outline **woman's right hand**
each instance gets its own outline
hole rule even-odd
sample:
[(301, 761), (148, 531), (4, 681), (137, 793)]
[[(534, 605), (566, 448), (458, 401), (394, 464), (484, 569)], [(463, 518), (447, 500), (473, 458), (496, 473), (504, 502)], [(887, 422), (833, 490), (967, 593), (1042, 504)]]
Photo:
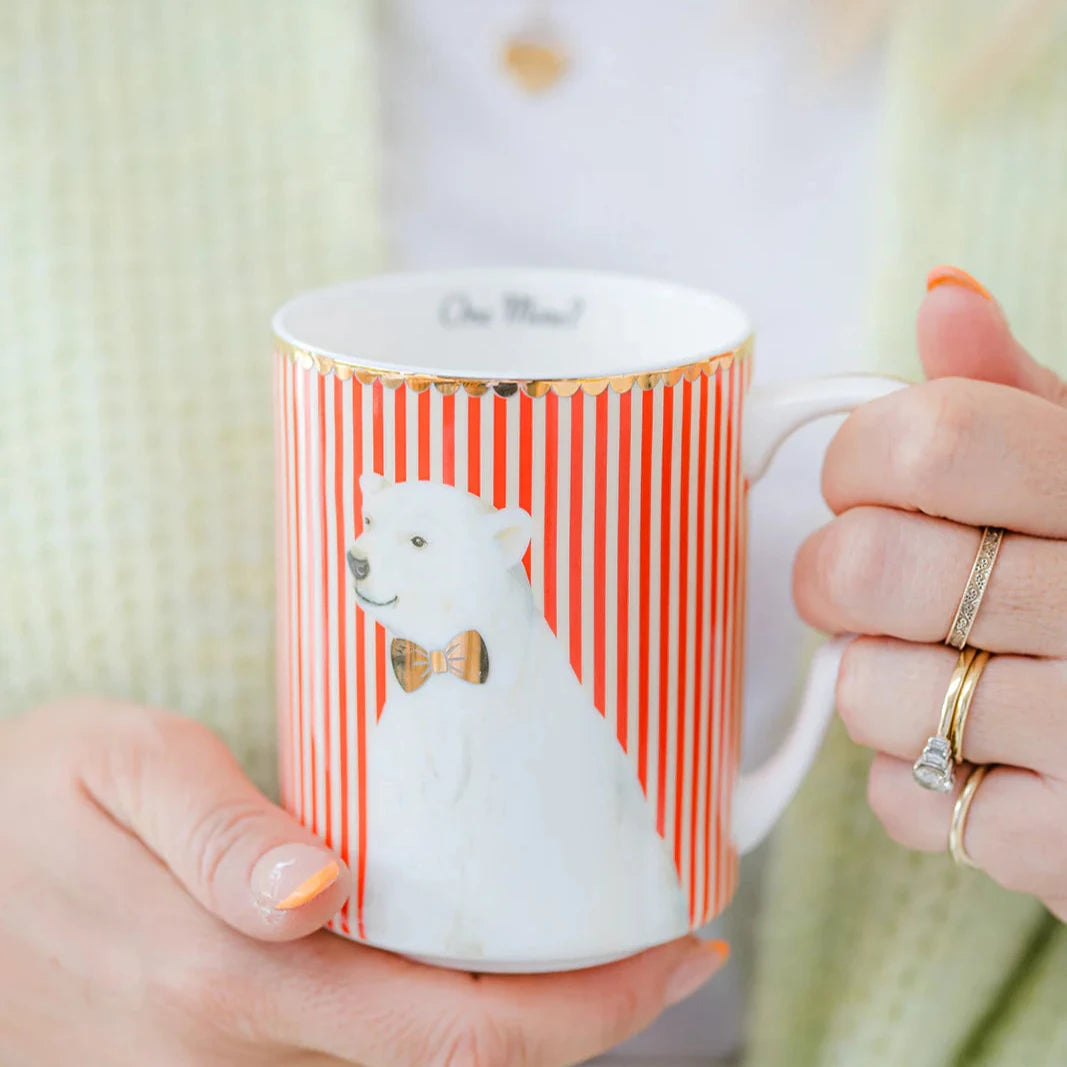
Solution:
[(685, 939), (611, 966), (563, 975), (480, 977), (431, 969), (333, 936), (320, 929), (350, 894), (350, 874), (320, 841), (255, 790), (218, 737), (196, 722), (152, 709), (77, 700), (0, 724), (0, 1061), (9, 1067), (60, 1067), (75, 1061), (98, 1067), (197, 1067), (353, 1064), (375, 1067), (555, 1067), (577, 1063), (615, 1045), (704, 983), (725, 960), (724, 948)]

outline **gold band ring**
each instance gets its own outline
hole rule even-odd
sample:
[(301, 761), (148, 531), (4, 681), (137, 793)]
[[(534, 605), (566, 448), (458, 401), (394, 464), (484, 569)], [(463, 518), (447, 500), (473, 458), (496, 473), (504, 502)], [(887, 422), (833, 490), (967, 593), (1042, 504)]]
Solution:
[(971, 858), (965, 848), (965, 838), (968, 816), (975, 794), (990, 769), (990, 765), (979, 765), (972, 770), (955, 804), (950, 825), (948, 844), (950, 854), (957, 865), (974, 868), (978, 866)]
[(951, 677), (942, 705), (937, 733), (929, 738), (920, 756), (913, 766), (913, 775), (918, 784), (927, 789), (939, 792), (949, 792), (954, 785), (955, 748), (952, 738), (958, 701), (970, 669), (978, 654), (978, 650), (968, 646), (961, 651)]
[(966, 645), (997, 558), (1004, 532), (1000, 527), (985, 527), (975, 561), (945, 641), (949, 646), (962, 650)]
[(992, 656), (989, 652), (982, 650), (973, 659), (960, 688), (950, 729), (949, 737), (951, 742), (954, 758), (958, 764), (963, 761), (964, 732), (971, 705), (983, 672)]

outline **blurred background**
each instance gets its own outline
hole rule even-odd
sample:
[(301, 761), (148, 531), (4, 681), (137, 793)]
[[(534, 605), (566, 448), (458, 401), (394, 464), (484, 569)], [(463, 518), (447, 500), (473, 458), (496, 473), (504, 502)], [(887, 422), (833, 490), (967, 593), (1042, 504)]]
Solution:
[[(1048, 294), (1064, 290), (1065, 215), (1034, 210), (1067, 192), (1063, 4), (1049, 2), (837, 0), (449, 0), (191, 0), (184, 2), (16, 0), (0, 9), (0, 617), (0, 698), (11, 711), (77, 687), (168, 706), (212, 722), (264, 788), (273, 789), (273, 538), (269, 320), (274, 307), (301, 289), (381, 270), (495, 264), (595, 267), (659, 276), (720, 291), (748, 309), (757, 324), (756, 380), (856, 370), (914, 371), (910, 325), (927, 267), (946, 260), (971, 268), (1010, 306), (1023, 341), (1063, 320)], [(767, 752), (792, 701), (807, 638), (787, 601), (793, 550), (826, 513), (818, 495), (818, 457), (834, 427), (826, 424), (796, 436), (753, 497), (745, 761)], [(707, 992), (670, 1013), (611, 1062), (684, 1067), (729, 1061), (741, 1048), (762, 858), (746, 870), (743, 897), (715, 932), (735, 943), (735, 961)]]

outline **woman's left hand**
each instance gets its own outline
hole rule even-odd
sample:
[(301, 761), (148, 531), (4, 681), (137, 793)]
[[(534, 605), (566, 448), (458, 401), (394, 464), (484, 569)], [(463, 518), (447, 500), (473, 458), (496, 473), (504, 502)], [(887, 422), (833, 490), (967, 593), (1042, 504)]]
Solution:
[(869, 802), (892, 838), (924, 852), (945, 850), (955, 797), (968, 774), (962, 767), (952, 794), (928, 793), (912, 777), (912, 764), (933, 732), (959, 653), (943, 644), (975, 559), (983, 526), (1000, 526), (1006, 533), (968, 643), (994, 654), (980, 679), (964, 732), (963, 758), (971, 764), (995, 764), (975, 794), (966, 825), (966, 850), (977, 865), (1004, 887), (1038, 897), (1061, 919), (1067, 920), (1067, 385), (1031, 358), (1014, 339), (997, 305), (965, 275), (936, 271), (919, 317), (919, 349), (930, 381), (866, 405), (848, 418), (829, 450), (823, 476), (824, 495), (837, 517), (808, 540), (798, 555), (794, 595), (803, 618), (824, 632), (861, 634), (846, 650), (838, 682), (838, 709), (853, 740), (878, 752), (869, 777)]

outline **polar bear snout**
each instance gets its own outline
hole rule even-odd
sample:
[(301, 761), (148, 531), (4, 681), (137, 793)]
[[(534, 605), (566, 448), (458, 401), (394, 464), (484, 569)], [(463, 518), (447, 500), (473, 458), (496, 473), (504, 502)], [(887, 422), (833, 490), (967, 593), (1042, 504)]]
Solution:
[(364, 580), (370, 575), (370, 563), (367, 558), (356, 554), (351, 548), (347, 553), (347, 560), (348, 566), (354, 578), (358, 581)]

